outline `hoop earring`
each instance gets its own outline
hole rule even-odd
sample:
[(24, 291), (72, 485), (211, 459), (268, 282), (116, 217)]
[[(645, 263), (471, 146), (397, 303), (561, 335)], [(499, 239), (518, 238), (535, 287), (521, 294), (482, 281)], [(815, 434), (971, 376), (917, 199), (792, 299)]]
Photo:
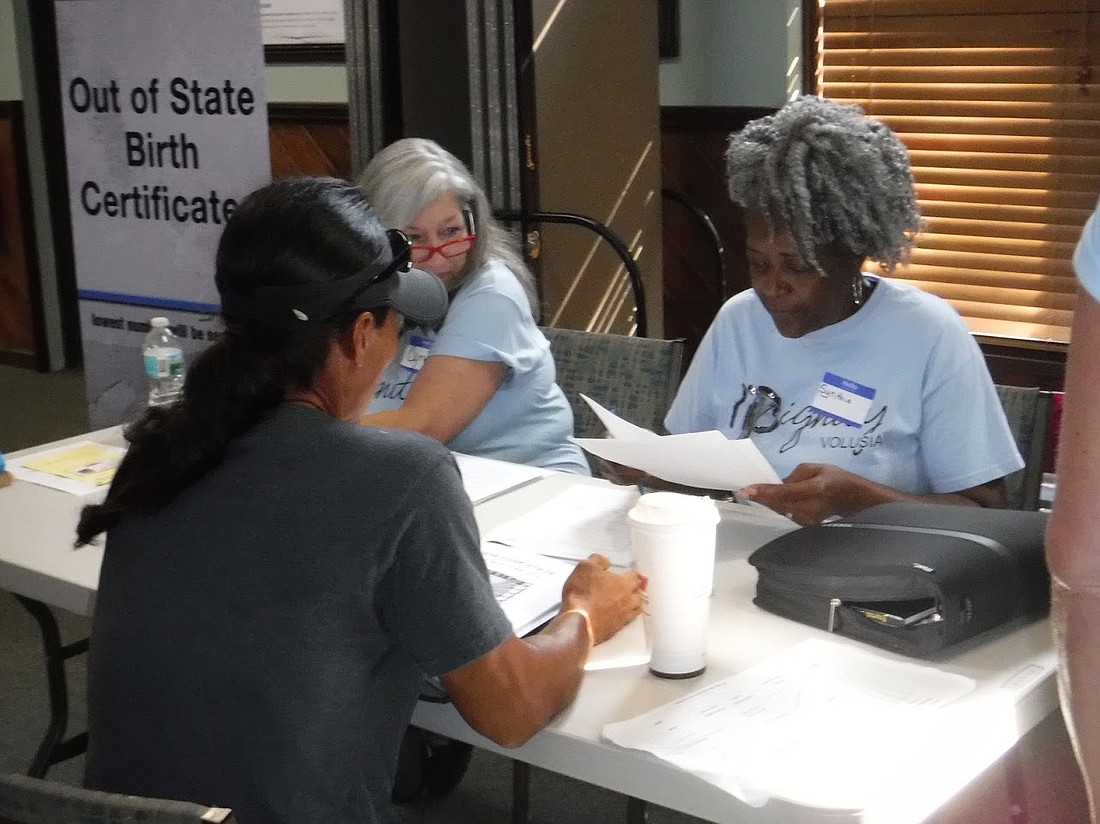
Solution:
[(861, 305), (864, 299), (864, 279), (861, 272), (856, 275), (852, 282), (852, 297), (854, 305), (859, 306)]

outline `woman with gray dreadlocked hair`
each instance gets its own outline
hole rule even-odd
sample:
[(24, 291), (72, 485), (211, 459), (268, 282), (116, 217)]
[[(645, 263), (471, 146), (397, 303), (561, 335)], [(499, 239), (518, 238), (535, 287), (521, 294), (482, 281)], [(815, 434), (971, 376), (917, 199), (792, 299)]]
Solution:
[(980, 351), (960, 317), (946, 302), (916, 288), (864, 272), (864, 261), (877, 261), (888, 272), (906, 259), (921, 222), (905, 147), (885, 124), (865, 116), (860, 108), (804, 95), (731, 136), (727, 153), (729, 196), (745, 209), (747, 258), (751, 287), (724, 304), (702, 342), (667, 417), (666, 426), (672, 434), (717, 429), (732, 438), (751, 438), (785, 481), (780, 484), (757, 484), (738, 491), (741, 498), (758, 501), (804, 525), (853, 513), (882, 502), (920, 499), (992, 507), (1006, 506), (1004, 477), (1023, 465)]

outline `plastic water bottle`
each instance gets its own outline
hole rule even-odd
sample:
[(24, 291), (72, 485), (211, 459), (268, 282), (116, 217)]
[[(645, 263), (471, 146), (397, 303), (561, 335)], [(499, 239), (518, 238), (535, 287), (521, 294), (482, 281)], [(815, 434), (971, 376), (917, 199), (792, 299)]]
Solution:
[(185, 370), (184, 357), (178, 338), (168, 327), (169, 322), (166, 317), (155, 317), (151, 319), (151, 327), (143, 343), (143, 353), (144, 367), (150, 383), (148, 406), (166, 406), (176, 402), (183, 387)]

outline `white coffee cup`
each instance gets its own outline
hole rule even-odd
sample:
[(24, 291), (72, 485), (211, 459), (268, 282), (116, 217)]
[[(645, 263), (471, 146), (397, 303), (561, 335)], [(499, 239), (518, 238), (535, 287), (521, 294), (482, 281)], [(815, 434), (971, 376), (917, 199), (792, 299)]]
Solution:
[(710, 601), (713, 581), (716, 529), (720, 517), (712, 499), (666, 491), (643, 494), (628, 514), (632, 537), (635, 566), (648, 580), (644, 626), (651, 655), (649, 669), (656, 675), (672, 678), (689, 678), (705, 671)]

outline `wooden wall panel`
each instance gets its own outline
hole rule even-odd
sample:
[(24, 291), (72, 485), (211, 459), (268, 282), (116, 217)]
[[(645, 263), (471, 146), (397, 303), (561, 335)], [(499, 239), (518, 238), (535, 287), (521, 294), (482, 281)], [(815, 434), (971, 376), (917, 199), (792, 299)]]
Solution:
[[(726, 191), (724, 154), (728, 136), (751, 120), (775, 110), (750, 107), (661, 107), (662, 161), (662, 186), (680, 193), (710, 216), (725, 246), (728, 294), (732, 295), (748, 287), (744, 250), (744, 231), (739, 208), (732, 204)], [(663, 201), (664, 329), (666, 338), (684, 338), (687, 362), (723, 301), (708, 236), (684, 207), (667, 198)]]
[(292, 175), (332, 176), (349, 179), (351, 175), (350, 128), (347, 106), (340, 104), (272, 104), (269, 108), (269, 137), (273, 177)]
[(34, 305), (34, 286), (36, 275), (29, 195), (26, 185), (26, 162), (22, 139), (21, 102), (0, 102), (0, 362), (31, 367), (37, 364)]

